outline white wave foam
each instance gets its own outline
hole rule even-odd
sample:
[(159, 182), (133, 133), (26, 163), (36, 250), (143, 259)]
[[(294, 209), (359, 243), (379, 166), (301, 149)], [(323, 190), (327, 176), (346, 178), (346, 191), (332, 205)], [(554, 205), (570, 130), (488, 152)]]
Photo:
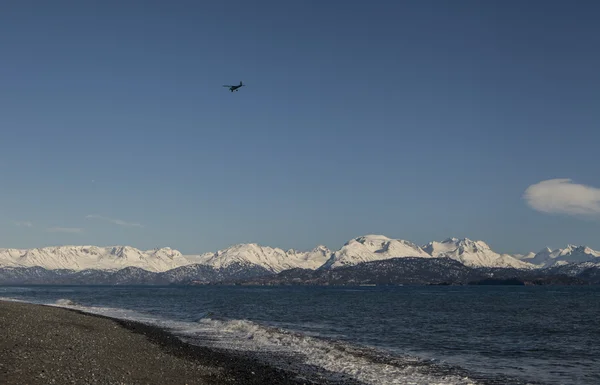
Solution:
[(65, 308), (76, 309), (87, 313), (99, 315), (117, 319), (140, 322), (164, 328), (168, 327), (172, 321), (166, 319), (162, 319), (155, 316), (151, 316), (135, 311), (127, 309), (107, 307), (91, 306), (85, 306), (69, 299), (60, 299), (47, 305)]
[(0, 297), (0, 301), (11, 302), (15, 302), (26, 303), (28, 302), (19, 299), (7, 297)]
[(10, 287), (0, 287), (0, 292), (5, 293), (16, 293), (29, 292), (33, 290), (33, 289), (25, 287), (12, 287), (8, 286)]
[(75, 307), (79, 306), (77, 303), (69, 299), (58, 299), (55, 303), (55, 305), (62, 306), (66, 306)]
[[(454, 375), (442, 375), (436, 372), (431, 365), (424, 365), (419, 359), (412, 357), (391, 357), (372, 349), (358, 347), (339, 342), (334, 342), (291, 332), (282, 329), (267, 327), (245, 320), (233, 320), (225, 321), (210, 319), (203, 319), (198, 322), (198, 326), (187, 330), (179, 330), (180, 334), (187, 336), (190, 342), (198, 342), (205, 345), (210, 342), (212, 346), (255, 352), (267, 352), (275, 354), (269, 355), (277, 366), (286, 366), (291, 369), (304, 371), (311, 366), (316, 366), (332, 373), (333, 378), (338, 380), (344, 375), (368, 384), (380, 385), (387, 384), (399, 385), (404, 384), (476, 384), (471, 379)], [(290, 354), (301, 362), (291, 362), (287, 359), (277, 361), (277, 357), (284, 357)]]

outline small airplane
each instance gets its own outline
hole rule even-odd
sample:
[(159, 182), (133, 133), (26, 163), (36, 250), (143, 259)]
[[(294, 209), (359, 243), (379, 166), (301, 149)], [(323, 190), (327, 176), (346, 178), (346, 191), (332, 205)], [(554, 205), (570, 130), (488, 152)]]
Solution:
[(227, 87), (229, 88), (231, 92), (238, 91), (239, 88), (243, 86), (245, 86), (242, 82), (241, 80), (239, 84), (240, 85), (225, 85), (222, 87)]

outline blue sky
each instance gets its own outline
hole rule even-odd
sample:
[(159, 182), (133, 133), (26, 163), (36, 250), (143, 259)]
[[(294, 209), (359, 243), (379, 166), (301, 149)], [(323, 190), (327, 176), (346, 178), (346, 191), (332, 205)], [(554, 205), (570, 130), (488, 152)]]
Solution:
[[(424, 243), (453, 236), (485, 240), (498, 252), (523, 252), (575, 243), (600, 249), (600, 107), (600, 6), (597, 2), (445, 1), (172, 1), (59, 1), (8, 1), (0, 14), (0, 143), (0, 246), (25, 248), (60, 244), (131, 245), (142, 249), (169, 246), (187, 253), (213, 251), (236, 243), (251, 242), (286, 248), (308, 249), (321, 243), (335, 249), (353, 237), (373, 233)], [(248, 85), (235, 94), (221, 87), (241, 80)]]

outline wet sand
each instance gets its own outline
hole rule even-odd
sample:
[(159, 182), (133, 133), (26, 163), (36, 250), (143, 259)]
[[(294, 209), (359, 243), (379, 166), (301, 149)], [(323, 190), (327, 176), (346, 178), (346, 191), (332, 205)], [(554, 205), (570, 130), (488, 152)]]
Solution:
[(316, 382), (301, 378), (298, 374), (282, 370), (266, 365), (249, 355), (195, 346), (184, 343), (171, 334), (158, 328), (135, 322), (118, 320), (57, 307), (0, 301), (0, 384), (165, 384), (283, 384), (330, 384), (326, 381)]

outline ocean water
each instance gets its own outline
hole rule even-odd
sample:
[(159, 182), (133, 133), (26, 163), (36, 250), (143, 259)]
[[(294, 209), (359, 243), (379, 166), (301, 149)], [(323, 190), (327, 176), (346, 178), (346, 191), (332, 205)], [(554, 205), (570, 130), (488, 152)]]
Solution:
[(226, 286), (166, 287), (130, 286), (0, 286), (0, 298), (74, 308), (93, 313), (148, 323), (170, 330), (186, 341), (194, 344), (249, 352), (274, 365), (295, 370), (310, 378), (324, 377), (344, 383), (349, 378), (365, 384), (600, 384), (600, 287), (447, 286), (405, 287), (265, 287)]

